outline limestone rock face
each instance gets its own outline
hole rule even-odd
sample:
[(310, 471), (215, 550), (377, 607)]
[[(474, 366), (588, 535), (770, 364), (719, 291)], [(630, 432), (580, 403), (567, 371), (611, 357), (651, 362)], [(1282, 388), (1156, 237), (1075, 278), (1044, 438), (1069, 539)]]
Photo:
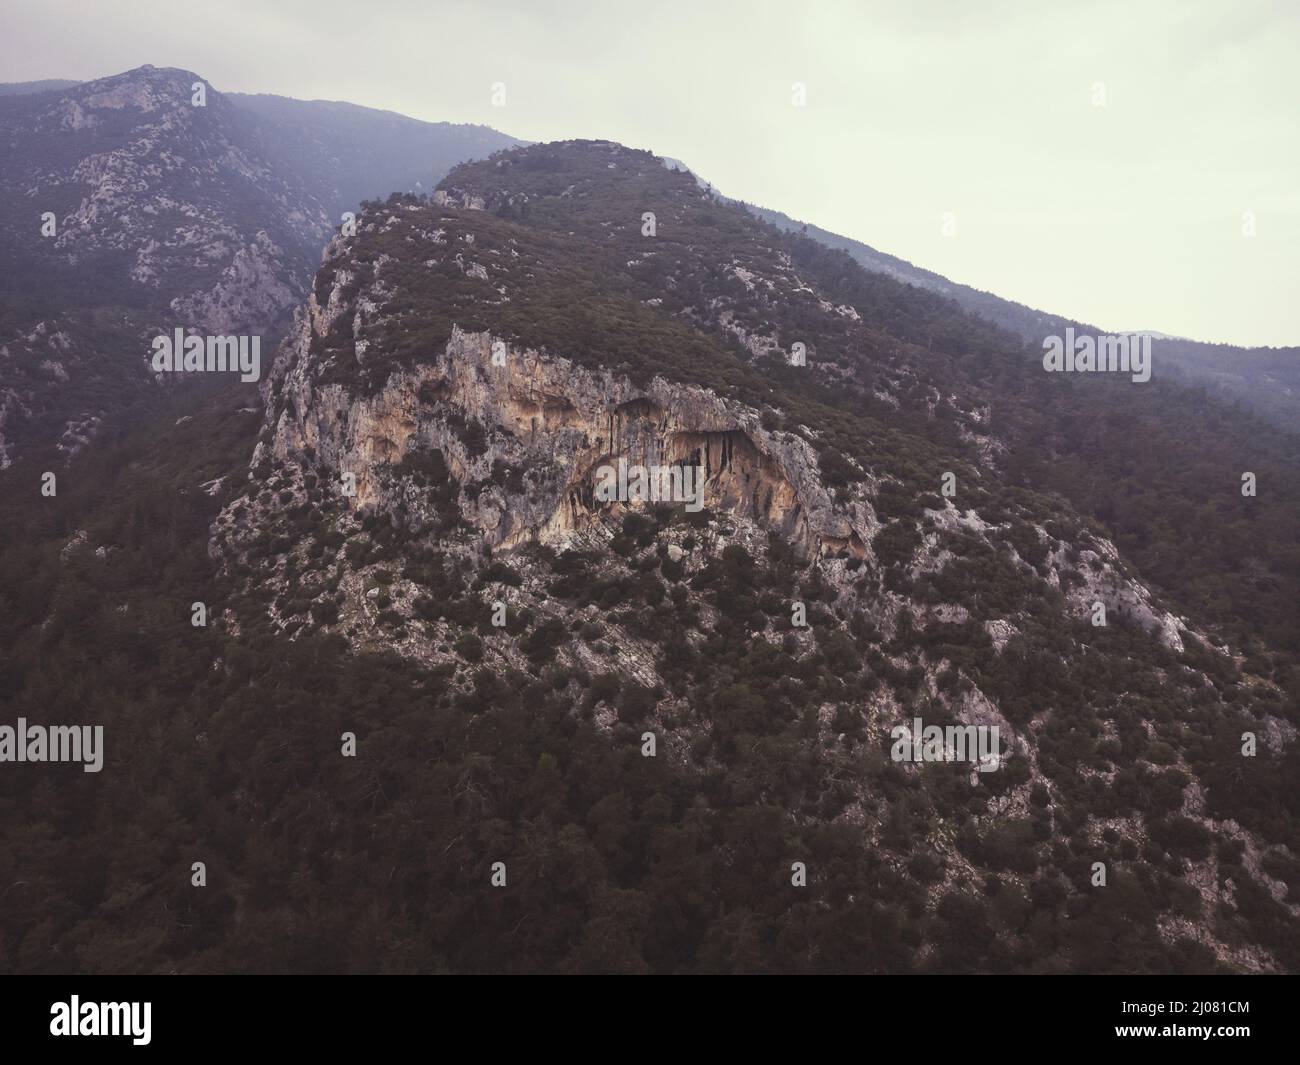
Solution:
[(174, 299), (170, 304), (178, 319), (209, 333), (220, 333), (238, 324), (272, 322), (301, 297), (297, 287), (281, 270), (283, 251), (261, 230), (252, 241), (239, 249), (217, 283), (210, 289)]
[(486, 204), (483, 197), (466, 193), (456, 189), (448, 190), (438, 189), (433, 196), (433, 202), (440, 206), (456, 207), (473, 210), (483, 210)]
[(1138, 581), (1118, 571), (1119, 554), (1111, 541), (1098, 537), (1098, 552), (1086, 551), (1082, 553), (1087, 564), (1082, 584), (1071, 592), (1070, 599), (1079, 615), (1085, 616), (1096, 602), (1104, 603), (1108, 615), (1112, 614), (1127, 618), (1154, 636), (1162, 645), (1176, 652), (1184, 651), (1182, 634), (1184, 627), (1177, 617), (1153, 604), (1150, 591)]
[[(863, 559), (878, 525), (865, 497), (838, 504), (821, 483), (815, 450), (798, 435), (763, 430), (755, 410), (700, 388), (654, 379), (643, 389), (615, 372), (588, 370), (566, 359), (515, 349), (490, 334), (454, 330), (443, 351), (427, 363), (392, 375), (380, 391), (366, 396), (338, 383), (319, 384), (310, 351), (312, 334), (329, 332), (337, 311), (314, 303), (276, 363), (267, 389), (269, 422), (275, 431), (254, 461), (301, 462), (308, 453), (337, 475), (355, 475), (355, 507), (420, 516), (423, 508), (398, 468), (405, 457), (438, 449), (461, 485), (487, 484), (462, 500), (462, 510), (490, 547), (508, 549), (529, 541), (555, 543), (584, 530), (611, 505), (596, 498), (599, 471), (624, 459), (629, 467), (691, 466), (702, 469), (704, 506), (755, 520), (790, 540), (806, 558), (842, 552)], [(492, 476), (501, 468), (523, 471), (517, 481)]]

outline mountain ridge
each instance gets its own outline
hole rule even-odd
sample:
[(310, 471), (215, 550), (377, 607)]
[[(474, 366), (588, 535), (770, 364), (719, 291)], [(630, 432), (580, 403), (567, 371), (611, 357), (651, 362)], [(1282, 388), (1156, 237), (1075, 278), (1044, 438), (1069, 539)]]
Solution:
[[(517, 142), (485, 127), (434, 125), (369, 109), (223, 94), (191, 71), (147, 66), (98, 80), (38, 93), (0, 97), (0, 135), (10, 147), (0, 173), (4, 245), (0, 263), (0, 355), (10, 380), (0, 404), (0, 463), (7, 464), (28, 444), (74, 452), (122, 399), (152, 387), (147, 358), (152, 337), (181, 325), (214, 333), (265, 332), (271, 347), (304, 293), (330, 229), (367, 196), (384, 195), (423, 179), (431, 184), (454, 161)], [(58, 294), (77, 293), (71, 304)]]
[[(1064, 890), (1058, 903), (1098, 935), (1097, 921), (1120, 923), (1088, 950), (1106, 968), (1113, 934), (1171, 960), (1255, 970), (1290, 965), (1293, 936), (1218, 924), (1216, 878), (1244, 879), (1227, 856), (1238, 843), (1252, 871), (1291, 822), (1256, 814), (1227, 784), (1238, 727), (1281, 730), (1271, 757), (1292, 759), (1295, 709), (1261, 662), (1215, 642), (1195, 620), (1172, 613), (1133, 573), (1113, 543), (1065, 499), (1007, 483), (1003, 454), (1020, 432), (962, 380), (957, 399), (933, 385), (961, 366), (983, 365), (1010, 382), (1028, 367), (1016, 341), (906, 287), (862, 273), (797, 235), (781, 236), (662, 167), (654, 156), (597, 140), (520, 148), (454, 169), (430, 198), (393, 196), (332, 242), (313, 290), (263, 387), (265, 414), (247, 485), (235, 490), (212, 527), (209, 549), (232, 586), (230, 624), (259, 641), (329, 633), (362, 650), (389, 650), (439, 677), (439, 706), (476, 714), (504, 676), (574, 706), (615, 746), (654, 734), (687, 772), (756, 781), (752, 799), (788, 810), (801, 823), (856, 832), (875, 873), (902, 876), (922, 913), (970, 912), (981, 877), (994, 876), (1003, 892)], [(907, 715), (1000, 731), (1002, 766), (959, 797), (936, 777), (894, 777), (883, 737)], [(674, 504), (603, 503), (590, 489), (600, 463), (685, 463), (705, 471), (705, 508), (695, 515)], [(1091, 903), (1087, 880), (1094, 858), (1154, 894), (1150, 911)], [(905, 779), (958, 830), (893, 837), (886, 828), (906, 816)], [(1036, 948), (1015, 923), (999, 926), (1004, 945), (973, 964), (1021, 967)], [(776, 784), (775, 762), (811, 767), (799, 783)], [(785, 354), (790, 336), (807, 338), (808, 366), (792, 366)], [(843, 774), (833, 799), (815, 799), (822, 773)], [(1294, 922), (1296, 906), (1278, 901), (1267, 921)], [(930, 959), (958, 965), (951, 947), (932, 943)], [(944, 470), (956, 471), (956, 498), (939, 494)], [(1094, 603), (1104, 603), (1108, 626), (1088, 624)]]
[[(1300, 424), (1300, 346), (1247, 346), (1201, 341), (1145, 330), (1157, 341), (1153, 349), (1157, 361), (1192, 384), (1202, 386), (1223, 397), (1266, 416), (1273, 424), (1289, 430)], [(1067, 327), (1096, 337), (1110, 332), (1066, 316), (1033, 308), (984, 290), (958, 282), (858, 241), (794, 219), (777, 210), (744, 203), (751, 213), (785, 230), (806, 232), (828, 246), (846, 251), (865, 267), (954, 299), (962, 308), (1015, 333), (1032, 344), (1039, 344), (1049, 335), (1062, 335)], [(1136, 332), (1119, 329), (1118, 334)]]

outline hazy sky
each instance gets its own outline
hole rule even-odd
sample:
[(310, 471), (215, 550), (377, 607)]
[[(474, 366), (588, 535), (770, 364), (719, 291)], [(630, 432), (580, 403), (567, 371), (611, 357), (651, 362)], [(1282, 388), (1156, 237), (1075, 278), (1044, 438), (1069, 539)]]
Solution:
[[(725, 193), (784, 211), (981, 289), (1109, 329), (1138, 328), (1243, 344), (1300, 344), (1300, 2), (1251, 0), (891, 2), (788, 0), (605, 3), (285, 0), (4, 0), (0, 80), (99, 77), (147, 63), (193, 69), (218, 89), (346, 100), (431, 120), (484, 123), (525, 139), (608, 138), (680, 159)], [(806, 107), (791, 103), (794, 82), (806, 84)], [(505, 107), (491, 105), (495, 81), (506, 86)], [(954, 213), (955, 234), (943, 236), (944, 212)], [(1256, 236), (1242, 235), (1252, 211)]]

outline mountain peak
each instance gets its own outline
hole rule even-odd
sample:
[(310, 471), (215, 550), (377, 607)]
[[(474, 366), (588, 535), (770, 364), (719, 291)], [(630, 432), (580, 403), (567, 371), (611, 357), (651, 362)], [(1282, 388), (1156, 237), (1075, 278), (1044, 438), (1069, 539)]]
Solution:
[(203, 84), (207, 94), (219, 95), (216, 90), (195, 72), (180, 68), (162, 67), (147, 64), (123, 72), (80, 83), (68, 90), (67, 94), (82, 100), (90, 98), (104, 107), (105, 101), (101, 98), (125, 86), (147, 87), (160, 95), (151, 98), (161, 103), (168, 95), (176, 105), (190, 105), (193, 86), (197, 83)]
[(54, 91), (0, 94), (0, 137), (10, 146), (0, 177), (0, 294), (22, 310), (16, 324), (5, 317), (0, 343), (20, 356), (7, 381), (10, 397), (0, 419), (0, 467), (23, 445), (68, 439), (79, 448), (85, 424), (97, 424), (127, 383), (148, 387), (148, 338), (177, 328), (274, 336), (303, 298), (332, 227), (366, 198), (433, 184), (455, 163), (517, 142), (487, 127), (436, 126), (362, 108), (338, 109), (284, 98), (244, 97), (219, 93), (191, 70), (149, 64)]

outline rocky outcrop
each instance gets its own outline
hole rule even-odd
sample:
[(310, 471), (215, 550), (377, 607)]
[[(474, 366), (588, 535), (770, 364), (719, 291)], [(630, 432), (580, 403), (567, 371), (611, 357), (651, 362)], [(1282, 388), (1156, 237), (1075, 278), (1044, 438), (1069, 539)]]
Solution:
[[(333, 316), (313, 306), (277, 363), (268, 387), (268, 416), (275, 432), (253, 461), (302, 462), (308, 454), (337, 475), (355, 475), (354, 506), (421, 517), (423, 508), (398, 468), (406, 457), (438, 449), (462, 486), (476, 486), (462, 501), (462, 512), (490, 547), (507, 549), (533, 540), (551, 544), (583, 531), (617, 505), (597, 499), (598, 470), (623, 460), (631, 467), (698, 466), (703, 472), (703, 504), (709, 508), (751, 518), (788, 538), (806, 558), (843, 552), (862, 559), (878, 526), (864, 493), (840, 505), (821, 484), (815, 450), (797, 434), (765, 431), (755, 410), (705, 390), (655, 378), (645, 389), (610, 371), (590, 371), (568, 360), (512, 347), (493, 335), (455, 330), (442, 351), (428, 363), (395, 374), (374, 395), (358, 395), (341, 383), (318, 384), (309, 346), (314, 332), (329, 330)], [(492, 477), (502, 467), (523, 471), (517, 484)]]
[(1152, 634), (1164, 646), (1176, 652), (1184, 651), (1182, 634), (1187, 629), (1179, 618), (1153, 604), (1150, 591), (1138, 581), (1120, 571), (1119, 554), (1113, 543), (1099, 536), (1096, 540), (1098, 551), (1086, 550), (1080, 552), (1083, 567), (1080, 573), (1083, 582), (1072, 589), (1068, 596), (1077, 616), (1087, 616), (1095, 603), (1103, 603), (1108, 616), (1118, 616)]
[(284, 261), (284, 253), (264, 231), (259, 231), (253, 241), (239, 249), (215, 286), (171, 301), (171, 308), (179, 322), (206, 332), (217, 334), (248, 328), (259, 330), (276, 321), (300, 298), (301, 293)]

